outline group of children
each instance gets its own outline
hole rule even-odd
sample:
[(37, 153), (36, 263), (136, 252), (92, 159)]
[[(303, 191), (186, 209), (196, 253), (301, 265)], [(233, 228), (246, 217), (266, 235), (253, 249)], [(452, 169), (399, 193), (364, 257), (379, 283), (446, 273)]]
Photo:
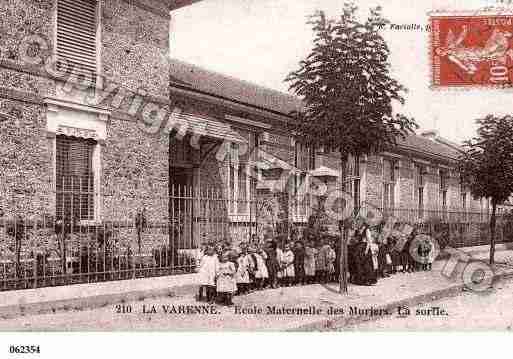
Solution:
[(232, 296), (238, 294), (246, 294), (256, 290), (286, 286), (320, 283), (325, 283), (336, 280), (335, 271), (336, 252), (332, 243), (328, 240), (322, 240), (318, 245), (311, 241), (304, 245), (302, 241), (289, 242), (279, 246), (274, 240), (268, 240), (262, 243), (243, 243), (237, 248), (232, 248), (227, 244), (215, 246), (210, 244), (204, 247), (198, 271), (200, 284), (198, 296), (198, 300), (226, 305), (232, 305)]
[[(198, 271), (200, 283), (198, 300), (227, 305), (232, 305), (232, 296), (238, 294), (246, 294), (256, 290), (286, 286), (333, 282), (337, 280), (339, 272), (339, 260), (337, 242), (326, 238), (321, 238), (315, 241), (309, 240), (300, 240), (279, 244), (274, 240), (270, 239), (263, 242), (251, 241), (234, 248), (227, 243), (204, 246)], [(375, 285), (377, 280), (398, 272), (411, 272), (421, 270), (431, 270), (433, 246), (430, 241), (418, 236), (415, 230), (407, 238), (399, 239), (392, 236), (384, 241), (379, 240), (379, 230), (364, 224), (353, 232), (348, 248), (349, 281), (358, 285)]]

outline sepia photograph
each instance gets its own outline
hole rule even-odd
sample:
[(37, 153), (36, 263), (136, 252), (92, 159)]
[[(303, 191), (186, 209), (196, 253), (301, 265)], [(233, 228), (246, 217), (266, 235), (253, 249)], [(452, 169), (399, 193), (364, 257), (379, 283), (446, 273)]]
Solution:
[[(513, 4), (505, 0), (347, 0), (0, 0), (0, 333), (97, 332), (337, 332), (340, 337), (365, 332), (512, 332), (513, 312)], [(39, 340), (10, 341), (0, 349), (11, 357), (29, 357), (45, 353)]]

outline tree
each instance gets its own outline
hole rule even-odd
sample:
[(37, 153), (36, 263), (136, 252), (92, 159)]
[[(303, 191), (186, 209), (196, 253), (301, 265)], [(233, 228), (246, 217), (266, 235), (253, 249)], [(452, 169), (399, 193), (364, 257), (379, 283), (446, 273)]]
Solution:
[[(323, 146), (329, 150), (339, 152), (341, 160), (341, 171), (342, 191), (346, 183), (346, 168), (349, 155), (359, 156), (379, 153), (396, 146), (399, 138), (406, 136), (417, 127), (414, 120), (393, 112), (393, 103), (404, 104), (403, 95), (407, 90), (390, 75), (389, 49), (379, 31), (389, 22), (383, 18), (379, 7), (371, 9), (368, 19), (362, 23), (356, 17), (357, 7), (353, 4), (345, 4), (341, 16), (336, 20), (328, 20), (324, 12), (319, 11), (312, 16), (308, 24), (312, 25), (314, 36), (314, 45), (310, 54), (299, 63), (299, 69), (289, 74), (285, 80), (291, 83), (290, 90), (304, 100), (305, 106), (304, 111), (292, 113), (298, 119), (291, 124), (291, 129), (295, 134), (297, 141), (312, 148)], [(347, 227), (341, 236), (341, 268), (347, 269)], [(341, 292), (347, 292), (347, 270), (341, 270), (340, 287)]]
[(485, 118), (475, 120), (478, 125), (477, 136), (464, 143), (464, 153), (460, 156), (458, 167), (461, 174), (463, 184), (468, 186), (474, 198), (490, 198), (492, 209), (490, 220), (490, 264), (494, 264), (496, 224), (496, 214), (497, 206), (503, 204), (513, 193), (513, 118), (509, 115), (501, 117), (488, 114)]

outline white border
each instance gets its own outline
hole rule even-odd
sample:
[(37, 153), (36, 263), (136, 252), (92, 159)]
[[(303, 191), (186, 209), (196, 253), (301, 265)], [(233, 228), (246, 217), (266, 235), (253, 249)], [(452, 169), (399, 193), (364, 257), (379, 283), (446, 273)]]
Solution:
[(345, 332), (339, 333), (298, 333), (294, 334), (278, 333), (160, 333), (156, 332), (104, 333), (5, 333), (0, 336), (1, 350), (8, 354), (10, 344), (40, 344), (41, 354), (37, 355), (24, 354), (14, 355), (6, 354), (5, 358), (69, 359), (114, 358), (215, 358), (220, 357), (224, 359), (301, 358), (400, 358), (431, 359), (439, 357), (450, 358), (454, 357), (470, 359), (496, 356), (500, 357), (509, 351), (510, 333), (486, 332), (469, 332), (417, 333), (404, 331), (397, 333), (386, 333), (382, 332), (366, 333)]

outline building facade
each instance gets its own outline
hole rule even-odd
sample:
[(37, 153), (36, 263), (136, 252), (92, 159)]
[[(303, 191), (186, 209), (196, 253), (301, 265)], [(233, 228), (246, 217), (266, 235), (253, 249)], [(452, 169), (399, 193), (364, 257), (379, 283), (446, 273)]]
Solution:
[[(252, 162), (254, 178), (258, 180), (255, 189), (250, 188), (249, 179), (242, 180), (247, 182), (245, 186), (240, 185), (240, 165), (234, 174), (229, 172), (230, 164), (221, 162), (216, 165), (207, 160), (209, 168), (202, 168), (197, 177), (210, 178), (207, 183), (227, 190), (226, 195), (228, 199), (256, 200), (266, 189), (270, 189), (280, 177), (288, 181), (287, 185), (274, 188), (274, 192), (281, 188), (293, 197), (307, 181), (316, 178), (327, 185), (328, 192), (337, 186), (341, 165), (338, 153), (328, 153), (320, 149), (305, 148), (296, 143), (287, 130), (287, 123), (291, 121), (290, 112), (301, 108), (301, 103), (290, 96), (222, 75), (188, 64), (173, 60), (171, 71), (171, 95), (188, 93), (190, 106), (187, 112), (209, 116), (215, 121), (223, 121), (242, 137), (251, 140), (246, 142), (249, 149), (257, 147), (258, 151), (250, 151), (254, 157), (240, 159), (241, 163)], [(415, 219), (421, 221), (444, 212), (469, 212), (485, 214), (489, 212), (489, 201), (474, 199), (467, 188), (462, 186), (460, 176), (455, 167), (461, 148), (438, 135), (437, 131), (428, 131), (419, 135), (413, 134), (404, 139), (400, 139), (395, 151), (359, 158), (350, 157), (348, 169), (350, 179), (345, 189), (354, 197), (354, 206), (369, 205), (383, 209), (394, 209), (398, 214), (402, 211), (415, 211)], [(307, 221), (305, 216), (291, 208), (291, 216), (297, 221)], [(206, 112), (201, 110), (208, 103), (213, 104)], [(244, 196), (239, 196), (242, 187)]]

